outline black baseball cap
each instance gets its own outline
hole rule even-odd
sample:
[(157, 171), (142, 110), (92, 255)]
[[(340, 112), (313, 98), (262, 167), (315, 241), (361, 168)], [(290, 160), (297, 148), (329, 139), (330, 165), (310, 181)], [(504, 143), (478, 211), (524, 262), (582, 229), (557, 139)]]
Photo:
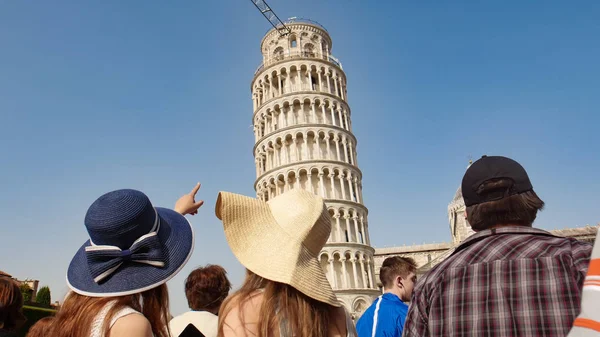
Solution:
[[(461, 188), (465, 206), (470, 206), (491, 201), (499, 200), (509, 196), (526, 192), (533, 189), (532, 185), (525, 169), (517, 162), (509, 158), (500, 156), (489, 156), (485, 155), (469, 166), (462, 180)], [(502, 178), (512, 180), (513, 184), (508, 188), (502, 191), (497, 191), (483, 195), (477, 193), (477, 189), (484, 183), (493, 180)]]

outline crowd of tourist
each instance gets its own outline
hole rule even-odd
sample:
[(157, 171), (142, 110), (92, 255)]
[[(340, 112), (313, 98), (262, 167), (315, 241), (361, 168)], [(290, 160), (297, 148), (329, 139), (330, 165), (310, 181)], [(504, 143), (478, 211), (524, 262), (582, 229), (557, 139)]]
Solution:
[[(417, 279), (417, 264), (410, 258), (395, 256), (385, 259), (379, 272), (384, 293), (376, 299), (355, 324), (334, 293), (317, 258), (331, 233), (331, 219), (322, 198), (305, 190), (293, 189), (267, 201), (227, 192), (218, 193), (215, 213), (222, 222), (229, 248), (247, 271), (242, 286), (232, 293), (226, 271), (220, 266), (210, 265), (191, 271), (184, 285), (190, 311), (176, 317), (170, 315), (166, 283), (178, 273), (190, 258), (194, 245), (194, 231), (185, 216), (196, 214), (204, 202), (195, 200), (200, 184), (178, 200), (173, 209), (155, 207), (144, 193), (134, 190), (118, 190), (102, 195), (89, 207), (84, 222), (90, 238), (75, 253), (68, 267), (67, 284), (70, 290), (56, 315), (38, 320), (26, 336), (79, 337), (160, 337), (223, 336), (295, 337), (470, 336), (600, 336), (600, 239), (594, 245), (569, 238), (558, 237), (531, 226), (545, 203), (538, 197), (524, 168), (514, 160), (497, 156), (484, 156), (469, 167), (462, 180), (462, 192), (466, 208), (465, 216), (475, 233), (457, 246), (448, 258)], [(13, 336), (26, 319), (22, 311), (23, 299), (19, 287), (11, 278), (0, 276), (0, 336)]]

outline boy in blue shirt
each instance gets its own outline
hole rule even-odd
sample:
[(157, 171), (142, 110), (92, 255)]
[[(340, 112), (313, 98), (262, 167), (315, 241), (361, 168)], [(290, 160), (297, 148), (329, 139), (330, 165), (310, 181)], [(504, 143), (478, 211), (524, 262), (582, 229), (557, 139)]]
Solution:
[(408, 310), (408, 305), (404, 303), (410, 301), (416, 281), (416, 262), (411, 258), (395, 256), (385, 259), (380, 270), (380, 280), (384, 287), (384, 294), (377, 298), (374, 302), (363, 314), (357, 323), (357, 331), (359, 337), (401, 337)]

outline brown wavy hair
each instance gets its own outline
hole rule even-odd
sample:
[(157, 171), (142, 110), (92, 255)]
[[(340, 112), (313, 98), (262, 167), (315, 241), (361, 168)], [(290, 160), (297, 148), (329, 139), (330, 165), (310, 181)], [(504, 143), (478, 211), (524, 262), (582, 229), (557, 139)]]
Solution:
[(109, 330), (109, 323), (116, 313), (121, 309), (129, 307), (143, 314), (149, 320), (154, 337), (169, 337), (168, 323), (170, 319), (169, 308), (169, 302), (167, 286), (164, 284), (156, 288), (140, 293), (126, 296), (101, 298), (84, 296), (73, 292), (69, 293), (56, 317), (49, 334), (48, 335), (54, 337), (89, 337), (93, 321), (102, 308), (110, 302), (115, 302), (105, 318), (103, 324), (104, 328), (103, 335), (108, 336)]
[(392, 288), (395, 280), (397, 276), (402, 276), (400, 277), (406, 278), (411, 272), (416, 273), (417, 266), (415, 260), (409, 257), (393, 256), (387, 258), (384, 260), (380, 269), (380, 280), (386, 290), (387, 289)]
[[(338, 309), (325, 303), (317, 301), (305, 295), (289, 285), (265, 279), (248, 270), (242, 287), (231, 296), (225, 300), (219, 313), (218, 337), (223, 337), (224, 321), (228, 313), (235, 309), (240, 310), (240, 321), (245, 326), (244, 314), (242, 308), (253, 296), (262, 290), (263, 298), (258, 318), (257, 327), (258, 332), (257, 337), (266, 337), (279, 335), (281, 320), (286, 320), (288, 332), (283, 335), (293, 334), (297, 336), (308, 337), (323, 337), (328, 336), (333, 312)], [(346, 331), (345, 325), (343, 329), (337, 327), (339, 331)]]
[(50, 328), (55, 318), (54, 316), (49, 316), (41, 319), (36, 322), (29, 330), (26, 336), (27, 337), (38, 337), (51, 336), (48, 331)]
[[(467, 220), (474, 230), (484, 230), (499, 225), (505, 225), (510, 224), (531, 227), (539, 211), (543, 209), (545, 204), (533, 190), (522, 193), (511, 195), (498, 200), (486, 202), (470, 206), (466, 208)], [(483, 183), (478, 188), (476, 193), (483, 196), (501, 193), (506, 195), (514, 183), (509, 179), (495, 179)]]
[(10, 331), (18, 329), (26, 320), (26, 319), (22, 312), (23, 302), (23, 297), (18, 284), (10, 278), (6, 277), (0, 277), (0, 320), (1, 328)]
[(223, 267), (216, 265), (206, 265), (208, 266), (198, 268), (192, 271), (186, 279), (185, 284), (185, 292), (188, 302), (189, 308), (196, 311), (200, 310), (209, 311), (218, 311), (221, 305), (231, 290), (231, 284), (226, 275), (227, 273)]

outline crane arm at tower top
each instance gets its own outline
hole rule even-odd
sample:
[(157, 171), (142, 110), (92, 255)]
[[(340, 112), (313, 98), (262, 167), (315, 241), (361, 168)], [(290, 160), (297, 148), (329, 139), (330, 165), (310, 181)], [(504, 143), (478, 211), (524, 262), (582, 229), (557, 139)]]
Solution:
[(279, 18), (264, 0), (251, 0), (251, 1), (261, 13), (271, 24), (279, 33), (282, 36), (289, 35), (291, 31)]

